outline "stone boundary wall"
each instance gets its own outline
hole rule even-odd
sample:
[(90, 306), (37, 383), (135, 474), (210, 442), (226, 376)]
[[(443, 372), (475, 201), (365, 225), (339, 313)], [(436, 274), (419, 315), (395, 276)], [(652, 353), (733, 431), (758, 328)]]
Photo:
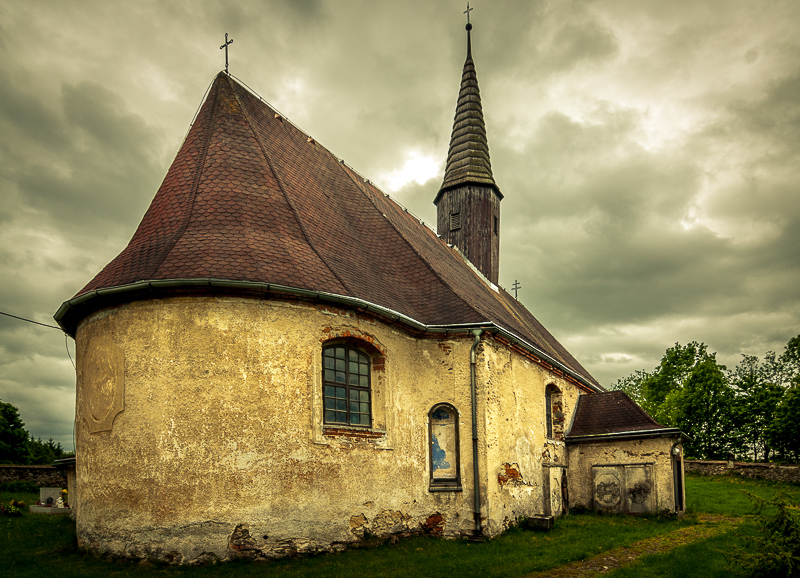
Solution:
[(48, 465), (0, 465), (0, 483), (19, 481), (27, 481), (32, 482), (41, 487), (67, 487), (67, 470)]
[(779, 465), (767, 463), (755, 463), (724, 461), (690, 460), (684, 460), (685, 471), (708, 475), (726, 475), (733, 473), (746, 477), (778, 481), (800, 483), (800, 465)]

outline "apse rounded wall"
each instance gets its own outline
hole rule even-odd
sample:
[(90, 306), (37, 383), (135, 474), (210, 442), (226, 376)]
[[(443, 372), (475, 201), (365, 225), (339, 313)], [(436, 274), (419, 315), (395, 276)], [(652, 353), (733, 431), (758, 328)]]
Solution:
[[(420, 339), (365, 315), (318, 304), (233, 297), (176, 297), (134, 302), (96, 312), (80, 322), (77, 333), (77, 487), (81, 500), (76, 527), (80, 546), (99, 553), (187, 562), (209, 558), (268, 557), (336, 548), (361, 537), (427, 530), (452, 536), (472, 528), (472, 490), (429, 492), (428, 413), (438, 402), (452, 405), (462, 415), (470, 415), (469, 366), (470, 337), (446, 340)], [(325, 422), (324, 409), (336, 396), (326, 394), (323, 347), (340, 343), (363, 352), (370, 362), (371, 427)], [(462, 429), (460, 456), (461, 478), (473, 470), (468, 432)]]

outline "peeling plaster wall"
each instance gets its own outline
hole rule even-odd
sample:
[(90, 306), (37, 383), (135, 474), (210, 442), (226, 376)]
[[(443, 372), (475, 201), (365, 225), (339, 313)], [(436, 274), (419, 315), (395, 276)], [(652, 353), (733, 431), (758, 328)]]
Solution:
[[(419, 339), (368, 317), (325, 306), (234, 297), (177, 297), (131, 303), (94, 313), (80, 324), (77, 334), (77, 489), (81, 499), (76, 532), (81, 546), (94, 552), (183, 563), (240, 557), (261, 558), (332, 549), (367, 536), (421, 531), (452, 536), (472, 528), (472, 471), (469, 358), (472, 339)], [(541, 478), (533, 457), (544, 445), (540, 425), (529, 431), (523, 425), (531, 412), (542, 422), (540, 370), (530, 367), (531, 383), (512, 379), (506, 369), (497, 382), (490, 383), (489, 432), (509, 431), (489, 449), (491, 497), (504, 496), (491, 512), (492, 529), (498, 529), (504, 516), (537, 509), (536, 486), (500, 490), (494, 473), (503, 461), (516, 461), (533, 481)], [(324, 340), (351, 336), (370, 342), (381, 354), (373, 360), (373, 428), (369, 436), (327, 434), (322, 425), (321, 350)], [(429, 492), (427, 421), (430, 408), (443, 401), (459, 410), (462, 492)], [(499, 410), (513, 408), (514, 395), (522, 396), (512, 424), (505, 424)], [(495, 351), (484, 369), (512, 362)]]
[(609, 470), (615, 467), (636, 464), (650, 464), (653, 484), (651, 488), (654, 512), (675, 512), (674, 483), (671, 450), (674, 443), (681, 441), (676, 437), (655, 437), (635, 440), (612, 440), (600, 442), (569, 443), (569, 466), (568, 475), (570, 502), (572, 506), (594, 509), (594, 479), (593, 466), (609, 466)]
[(545, 423), (545, 389), (548, 384), (555, 384), (561, 391), (564, 429), (569, 424), (580, 394), (578, 387), (503, 345), (491, 340), (484, 340), (478, 360), (478, 395), (486, 404), (480, 439), (486, 440), (486, 451), (481, 464), (482, 478), (487, 480), (484, 508), (486, 534), (491, 536), (500, 533), (519, 518), (537, 514), (560, 515), (562, 511), (561, 490), (561, 477), (568, 458), (563, 439), (547, 439)]

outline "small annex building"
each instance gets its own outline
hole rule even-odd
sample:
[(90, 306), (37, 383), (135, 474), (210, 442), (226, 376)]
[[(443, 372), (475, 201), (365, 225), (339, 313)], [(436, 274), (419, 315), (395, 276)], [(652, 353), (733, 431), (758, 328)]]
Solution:
[(77, 341), (76, 473), (71, 494), (80, 546), (96, 553), (192, 563), (210, 559), (263, 558), (343, 548), (366, 537), (425, 532), (443, 536), (497, 535), (523, 517), (563, 515), (571, 505), (638, 513), (683, 511), (681, 432), (658, 425), (622, 393), (606, 391), (524, 306), (498, 285), (501, 193), (492, 173), (468, 25), (468, 46), (443, 184), (432, 196), (438, 208), (436, 233), (232, 77), (219, 73), (162, 184), (127, 247), (54, 315), (57, 321)]

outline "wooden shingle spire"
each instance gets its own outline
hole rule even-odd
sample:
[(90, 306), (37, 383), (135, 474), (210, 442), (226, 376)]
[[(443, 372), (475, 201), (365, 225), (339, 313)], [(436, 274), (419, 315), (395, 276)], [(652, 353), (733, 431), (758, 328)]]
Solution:
[(503, 197), (493, 177), (479, 88), (471, 51), (471, 35), (472, 25), (468, 22), (466, 26), (467, 36), (467, 56), (464, 66), (443, 182), (434, 200), (437, 210), (437, 234), (458, 249), (491, 283), (497, 285), (499, 278), (499, 234), (500, 202)]
[(475, 67), (471, 52), (471, 33), (472, 25), (468, 23), (466, 27), (467, 33), (467, 55), (463, 70), (461, 83), (451, 137), (444, 179), (437, 198), (447, 189), (467, 184), (479, 184), (493, 187), (499, 195), (500, 193), (493, 176), (479, 89)]

